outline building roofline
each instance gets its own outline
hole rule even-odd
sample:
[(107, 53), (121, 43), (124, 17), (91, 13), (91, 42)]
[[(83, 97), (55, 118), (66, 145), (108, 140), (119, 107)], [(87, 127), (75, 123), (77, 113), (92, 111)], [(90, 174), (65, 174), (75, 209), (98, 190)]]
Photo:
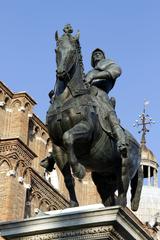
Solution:
[(31, 101), (32, 105), (36, 105), (37, 103), (36, 102), (28, 93), (24, 92), (20, 92), (18, 93), (14, 93), (13, 98), (14, 99), (20, 97), (26, 97), (29, 101), (30, 103)]
[(0, 82), (0, 87), (7, 92), (8, 95), (12, 98), (14, 94), (13, 93), (1, 80)]
[(22, 91), (22, 92), (15, 93), (10, 90), (6, 85), (6, 84), (3, 83), (5, 82), (0, 81), (0, 87), (7, 92), (8, 95), (13, 99), (20, 97), (26, 97), (29, 101), (30, 103), (31, 101), (32, 105), (36, 105), (37, 104), (35, 100), (27, 93)]
[(48, 131), (47, 127), (44, 123), (37, 115), (33, 113), (33, 118), (32, 116), (33, 121), (34, 121), (40, 126), (48, 133)]

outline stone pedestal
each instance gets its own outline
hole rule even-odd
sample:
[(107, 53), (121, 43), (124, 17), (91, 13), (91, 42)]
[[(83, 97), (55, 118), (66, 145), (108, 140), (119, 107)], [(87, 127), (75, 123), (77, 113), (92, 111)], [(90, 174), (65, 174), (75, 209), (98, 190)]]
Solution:
[(101, 205), (90, 205), (88, 206), (80, 207), (54, 211), (45, 213), (45, 216), (42, 212), (39, 216), (21, 221), (18, 221), (1, 223), (0, 226), (1, 237), (5, 239), (24, 240), (49, 240), (53, 239), (64, 240), (64, 239), (71, 240), (78, 240), (91, 239), (98, 240), (102, 239), (115, 240), (154, 240), (145, 229), (143, 225), (129, 210), (121, 208), (117, 206), (108, 208), (105, 208)]

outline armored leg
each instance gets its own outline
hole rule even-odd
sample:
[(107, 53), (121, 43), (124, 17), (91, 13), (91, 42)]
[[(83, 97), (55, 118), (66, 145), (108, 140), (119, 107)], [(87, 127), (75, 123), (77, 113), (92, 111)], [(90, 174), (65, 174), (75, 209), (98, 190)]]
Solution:
[(127, 145), (126, 137), (124, 131), (121, 126), (120, 127), (119, 120), (117, 118), (115, 111), (111, 111), (109, 114), (109, 121), (111, 125), (113, 131), (113, 135), (114, 134), (117, 141), (117, 147), (118, 151), (120, 151), (124, 156), (125, 158), (127, 154), (127, 149), (128, 143)]
[(126, 157), (127, 151), (127, 143), (125, 134), (121, 126), (120, 125), (120, 121), (117, 117), (116, 113), (114, 109), (116, 104), (116, 102), (115, 98), (111, 97), (113, 98), (109, 99), (108, 95), (102, 92), (101, 93), (100, 98), (105, 105), (105, 109), (107, 110), (108, 114), (108, 119), (114, 135), (117, 142), (117, 150), (121, 152), (119, 153), (126, 155), (123, 157)]

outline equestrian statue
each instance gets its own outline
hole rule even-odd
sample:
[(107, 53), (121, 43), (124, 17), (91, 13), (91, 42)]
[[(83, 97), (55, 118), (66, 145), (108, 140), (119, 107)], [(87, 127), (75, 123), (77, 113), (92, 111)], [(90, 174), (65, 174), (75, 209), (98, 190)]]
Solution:
[[(104, 205), (109, 206), (120, 205), (125, 207), (127, 202), (126, 196), (130, 183), (131, 187), (131, 208), (134, 212), (138, 209), (143, 179), (143, 175), (140, 163), (140, 147), (138, 143), (128, 131), (122, 128), (115, 112), (115, 98), (109, 99), (108, 94), (113, 87), (117, 79), (121, 73), (120, 67), (112, 60), (107, 58), (102, 50), (98, 48), (93, 51), (91, 58), (91, 65), (94, 68), (85, 75), (84, 71), (79, 38), (79, 32), (73, 37), (73, 29), (69, 23), (63, 29), (64, 33), (60, 38), (57, 31), (55, 35), (56, 43), (56, 64), (57, 64), (55, 88), (49, 94), (51, 104), (47, 113), (46, 121), (50, 138), (53, 144), (53, 150), (50, 156), (41, 161), (41, 165), (49, 171), (53, 170), (55, 161), (63, 175), (66, 186), (69, 192), (70, 200), (70, 206), (78, 206), (78, 202), (76, 196), (74, 186), (74, 176), (81, 179), (85, 176), (86, 170), (91, 172), (91, 176)], [(114, 195), (117, 190), (117, 196)]]

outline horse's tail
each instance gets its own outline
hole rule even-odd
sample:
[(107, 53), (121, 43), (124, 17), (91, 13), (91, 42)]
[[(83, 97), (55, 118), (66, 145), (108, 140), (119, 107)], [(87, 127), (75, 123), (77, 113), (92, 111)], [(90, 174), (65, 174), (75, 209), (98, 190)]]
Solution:
[(131, 181), (131, 207), (132, 211), (137, 211), (138, 209), (140, 200), (141, 192), (143, 184), (143, 171), (141, 165), (140, 165), (135, 175)]

